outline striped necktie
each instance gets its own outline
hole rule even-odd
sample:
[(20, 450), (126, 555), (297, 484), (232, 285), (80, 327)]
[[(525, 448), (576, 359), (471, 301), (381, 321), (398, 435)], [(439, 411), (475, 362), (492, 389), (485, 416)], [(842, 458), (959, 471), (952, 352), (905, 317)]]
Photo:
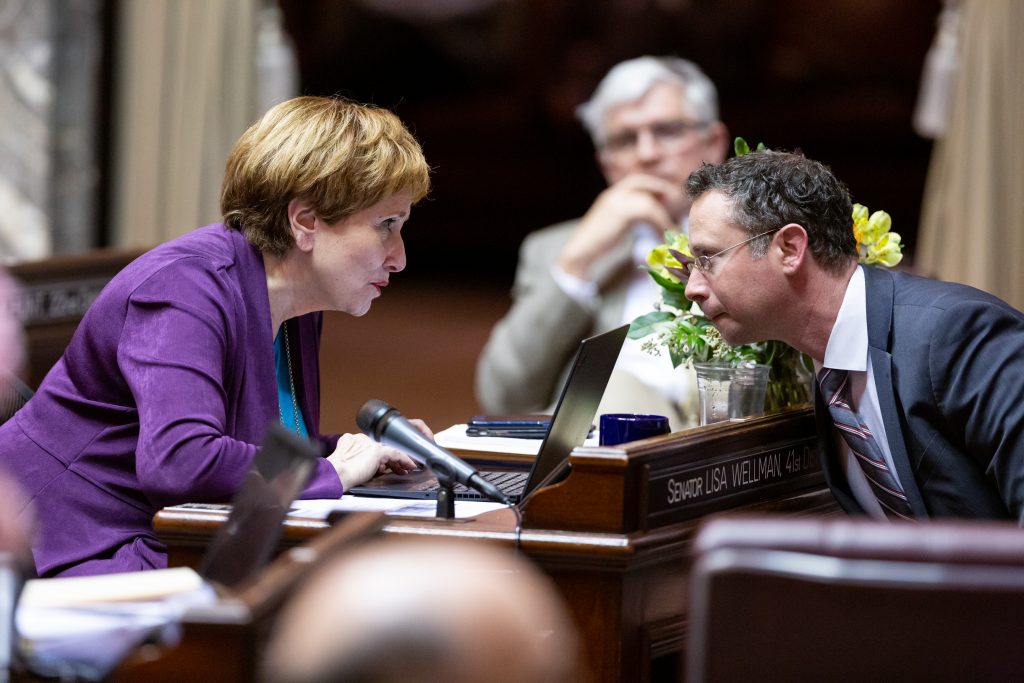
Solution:
[(839, 430), (851, 451), (855, 456), (885, 514), (891, 518), (913, 519), (913, 515), (902, 488), (890, 470), (873, 435), (850, 405), (849, 371), (823, 368), (817, 375), (823, 398), (828, 406), (834, 426)]

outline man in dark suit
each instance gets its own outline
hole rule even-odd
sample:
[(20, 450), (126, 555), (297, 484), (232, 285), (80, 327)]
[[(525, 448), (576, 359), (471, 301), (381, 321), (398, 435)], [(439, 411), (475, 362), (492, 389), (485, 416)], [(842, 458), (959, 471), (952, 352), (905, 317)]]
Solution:
[(798, 155), (769, 151), (750, 153), (692, 173), (686, 188), (693, 202), (690, 214), (690, 246), (696, 258), (686, 289), (731, 345), (776, 338), (813, 357), (818, 375), (815, 400), (826, 478), (839, 503), (850, 512), (885, 518), (967, 517), (1024, 519), (1024, 315), (1001, 300), (970, 287), (858, 265), (858, 246), (852, 232), (851, 204), (847, 189), (821, 164)]

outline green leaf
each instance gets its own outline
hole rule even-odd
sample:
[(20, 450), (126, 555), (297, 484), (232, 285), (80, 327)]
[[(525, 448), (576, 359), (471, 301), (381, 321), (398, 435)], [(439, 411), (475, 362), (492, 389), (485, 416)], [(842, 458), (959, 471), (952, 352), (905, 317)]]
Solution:
[(759, 142), (756, 148), (756, 151), (763, 151), (767, 148), (766, 147), (763, 142)]
[(672, 280), (663, 276), (658, 272), (648, 268), (648, 272), (658, 285), (667, 291), (681, 292), (685, 292), (685, 284), (683, 283)]
[(690, 308), (692, 302), (686, 298), (684, 291), (671, 291), (666, 289), (662, 293), (662, 301), (666, 304), (680, 310), (684, 311)]
[(640, 339), (649, 335), (657, 331), (656, 324), (671, 321), (674, 317), (671, 313), (663, 311), (654, 311), (634, 319), (630, 326), (627, 336), (631, 339)]
[(734, 150), (736, 156), (742, 156), (750, 152), (750, 148), (748, 143), (741, 137), (736, 137), (734, 141)]
[(701, 331), (700, 327), (699, 327), (685, 320), (681, 319), (676, 322), (682, 332), (688, 335), (695, 336), (699, 335)]

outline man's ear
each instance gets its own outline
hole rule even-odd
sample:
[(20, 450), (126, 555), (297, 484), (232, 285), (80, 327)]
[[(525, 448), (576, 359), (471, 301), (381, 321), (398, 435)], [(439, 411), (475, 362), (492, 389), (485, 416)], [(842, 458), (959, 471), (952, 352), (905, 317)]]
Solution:
[(706, 137), (706, 145), (708, 152), (708, 158), (703, 159), (708, 163), (716, 165), (723, 163), (731, 150), (732, 146), (728, 130), (724, 123), (717, 121), (709, 123), (705, 133)]
[(784, 273), (791, 274), (797, 271), (803, 266), (805, 259), (809, 257), (809, 240), (807, 232), (800, 224), (791, 223), (782, 227), (773, 243), (778, 252), (779, 257)]
[(610, 185), (614, 184), (615, 179), (611, 172), (612, 168), (611, 163), (605, 153), (600, 149), (595, 149), (595, 161), (599, 169), (607, 184)]
[(288, 226), (297, 248), (303, 251), (309, 251), (312, 247), (316, 229), (316, 214), (312, 206), (306, 199), (294, 198), (289, 203), (287, 208)]

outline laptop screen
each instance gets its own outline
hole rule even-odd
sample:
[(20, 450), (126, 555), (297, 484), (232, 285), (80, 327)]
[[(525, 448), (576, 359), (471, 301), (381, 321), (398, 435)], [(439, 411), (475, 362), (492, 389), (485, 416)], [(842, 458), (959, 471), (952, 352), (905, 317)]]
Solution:
[[(550, 424), (525, 483), (514, 487), (501, 486), (504, 493), (520, 502), (532, 491), (555, 482), (566, 470), (564, 466), (571, 451), (583, 444), (590, 429), (628, 330), (628, 324), (607, 332), (581, 341), (553, 412)], [(387, 474), (379, 475), (366, 484), (353, 487), (347, 492), (354, 495), (403, 498), (436, 498), (438, 484), (432, 473), (425, 470), (404, 475)], [(482, 496), (473, 491), (455, 491), (457, 499), (477, 499)], [(499, 475), (508, 476), (509, 472), (503, 471)]]
[(524, 498), (536, 488), (551, 482), (545, 480), (557, 475), (573, 449), (583, 444), (590, 429), (629, 328), (628, 324), (610, 331), (582, 340), (554, 410), (550, 427), (540, 448), (523, 493)]

